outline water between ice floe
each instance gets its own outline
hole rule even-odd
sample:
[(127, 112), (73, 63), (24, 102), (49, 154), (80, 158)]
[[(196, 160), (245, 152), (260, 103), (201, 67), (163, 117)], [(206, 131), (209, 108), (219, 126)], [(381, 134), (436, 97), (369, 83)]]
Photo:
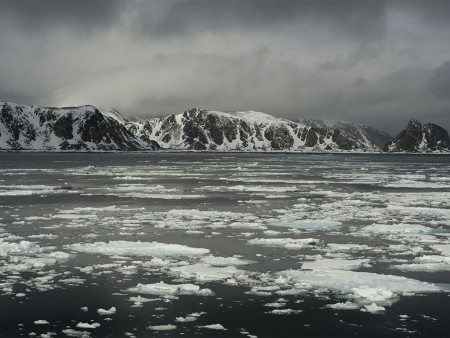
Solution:
[(2, 317), (0, 335), (135, 336), (185, 335), (192, 336), (369, 336), (443, 336), (450, 329), (446, 315), (450, 297), (450, 179), (450, 160), (449, 156), (370, 155), (169, 153), (145, 154), (74, 154), (0, 153), (0, 285)]

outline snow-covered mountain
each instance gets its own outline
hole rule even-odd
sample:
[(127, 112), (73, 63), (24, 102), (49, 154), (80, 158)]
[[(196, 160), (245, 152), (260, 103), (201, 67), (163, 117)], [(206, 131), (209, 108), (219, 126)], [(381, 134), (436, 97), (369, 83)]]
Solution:
[(435, 124), (429, 123), (423, 125), (418, 121), (413, 119), (409, 121), (405, 130), (401, 131), (395, 139), (384, 147), (384, 151), (393, 152), (450, 152), (450, 140), (447, 130)]
[(153, 150), (157, 148), (157, 144), (149, 144), (134, 136), (116, 119), (106, 116), (93, 106), (87, 106), (60, 108), (43, 108), (6, 102), (0, 102), (0, 149), (9, 150), (32, 150), (55, 151), (66, 150), (89, 151), (109, 151), (118, 150), (122, 151), (135, 150)]
[(366, 149), (373, 149), (378, 150), (383, 148), (386, 144), (392, 140), (392, 138), (389, 134), (370, 125), (353, 123), (344, 121), (323, 120), (315, 119), (299, 119), (295, 121), (308, 126), (325, 129), (338, 129), (343, 131), (353, 139), (358, 140), (368, 148)]
[(212, 150), (227, 151), (231, 150), (252, 151), (270, 151), (274, 150), (293, 151), (349, 151), (353, 150), (362, 151), (379, 151), (390, 138), (387, 134), (370, 127), (360, 128), (356, 131), (350, 128), (328, 127), (290, 121), (285, 119), (277, 118), (268, 114), (254, 111), (234, 112), (228, 112), (208, 111), (200, 109), (192, 109), (179, 114), (173, 115), (163, 118), (156, 118), (141, 122), (129, 122), (124, 125), (134, 134), (145, 140), (155, 140), (162, 148), (186, 150)]

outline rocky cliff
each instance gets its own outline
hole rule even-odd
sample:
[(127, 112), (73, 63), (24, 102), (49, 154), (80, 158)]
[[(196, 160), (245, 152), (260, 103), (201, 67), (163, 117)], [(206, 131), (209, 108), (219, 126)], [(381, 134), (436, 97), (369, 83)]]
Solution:
[(413, 119), (409, 121), (405, 130), (401, 131), (395, 139), (384, 147), (384, 151), (391, 152), (446, 152), (450, 151), (450, 140), (447, 130), (435, 124), (429, 123), (423, 125), (418, 121)]
[(358, 134), (352, 135), (340, 128), (328, 128), (300, 123), (278, 118), (264, 113), (251, 111), (241, 112), (228, 112), (208, 111), (200, 109), (190, 109), (181, 114), (171, 115), (164, 118), (157, 118), (135, 123), (129, 122), (124, 124), (131, 132), (145, 141), (154, 140), (165, 149), (193, 150), (248, 151), (355, 151), (380, 150), (382, 142), (368, 142), (367, 138)]
[(146, 143), (137, 138), (122, 125), (114, 119), (103, 114), (96, 108), (92, 106), (88, 106), (61, 108), (42, 108), (5, 102), (0, 102), (0, 149), (7, 150), (31, 150), (54, 151), (66, 150), (83, 151), (118, 151), (141, 150), (153, 150), (157, 148), (157, 143)]

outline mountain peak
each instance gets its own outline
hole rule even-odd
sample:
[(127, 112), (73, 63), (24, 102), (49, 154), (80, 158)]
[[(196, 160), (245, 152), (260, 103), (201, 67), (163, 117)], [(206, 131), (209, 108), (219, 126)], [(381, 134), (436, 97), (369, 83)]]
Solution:
[(386, 145), (384, 149), (385, 151), (394, 152), (437, 152), (450, 151), (450, 139), (447, 130), (435, 124), (429, 123), (423, 125), (418, 121), (412, 118), (408, 123), (406, 129), (400, 132), (394, 140)]

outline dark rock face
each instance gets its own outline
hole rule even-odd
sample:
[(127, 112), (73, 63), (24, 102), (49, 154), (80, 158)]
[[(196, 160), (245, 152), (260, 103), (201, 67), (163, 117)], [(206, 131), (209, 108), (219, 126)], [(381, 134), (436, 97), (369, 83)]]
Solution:
[(419, 152), (442, 151), (450, 151), (450, 141), (448, 133), (445, 129), (435, 124), (430, 123), (423, 125), (416, 120), (410, 120), (405, 130), (401, 131), (393, 141), (385, 145), (383, 150), (387, 152)]
[(72, 116), (73, 115), (69, 114), (66, 116), (64, 116), (60, 118), (54, 123), (54, 127), (53, 128), (56, 136), (57, 136), (65, 140), (68, 140), (73, 138), (73, 123)]
[(0, 103), (1, 107), (0, 122), (3, 126), (0, 130), (7, 130), (0, 137), (0, 149), (15, 150), (43, 150), (48, 151), (71, 150), (96, 151), (113, 151), (154, 150), (160, 148), (155, 141), (144, 142), (136, 137), (120, 123), (114, 119), (103, 115), (100, 111), (91, 106), (64, 108), (40, 108), (10, 103)]
[(289, 131), (285, 125), (272, 125), (265, 130), (264, 134), (265, 138), (271, 142), (272, 149), (277, 150), (286, 150), (291, 148), (294, 142), (294, 138), (290, 135)]
[(450, 139), (447, 130), (435, 124), (430, 123), (423, 125), (423, 133), (425, 136), (426, 141), (429, 149), (433, 151), (445, 150), (446, 149), (450, 150)]

